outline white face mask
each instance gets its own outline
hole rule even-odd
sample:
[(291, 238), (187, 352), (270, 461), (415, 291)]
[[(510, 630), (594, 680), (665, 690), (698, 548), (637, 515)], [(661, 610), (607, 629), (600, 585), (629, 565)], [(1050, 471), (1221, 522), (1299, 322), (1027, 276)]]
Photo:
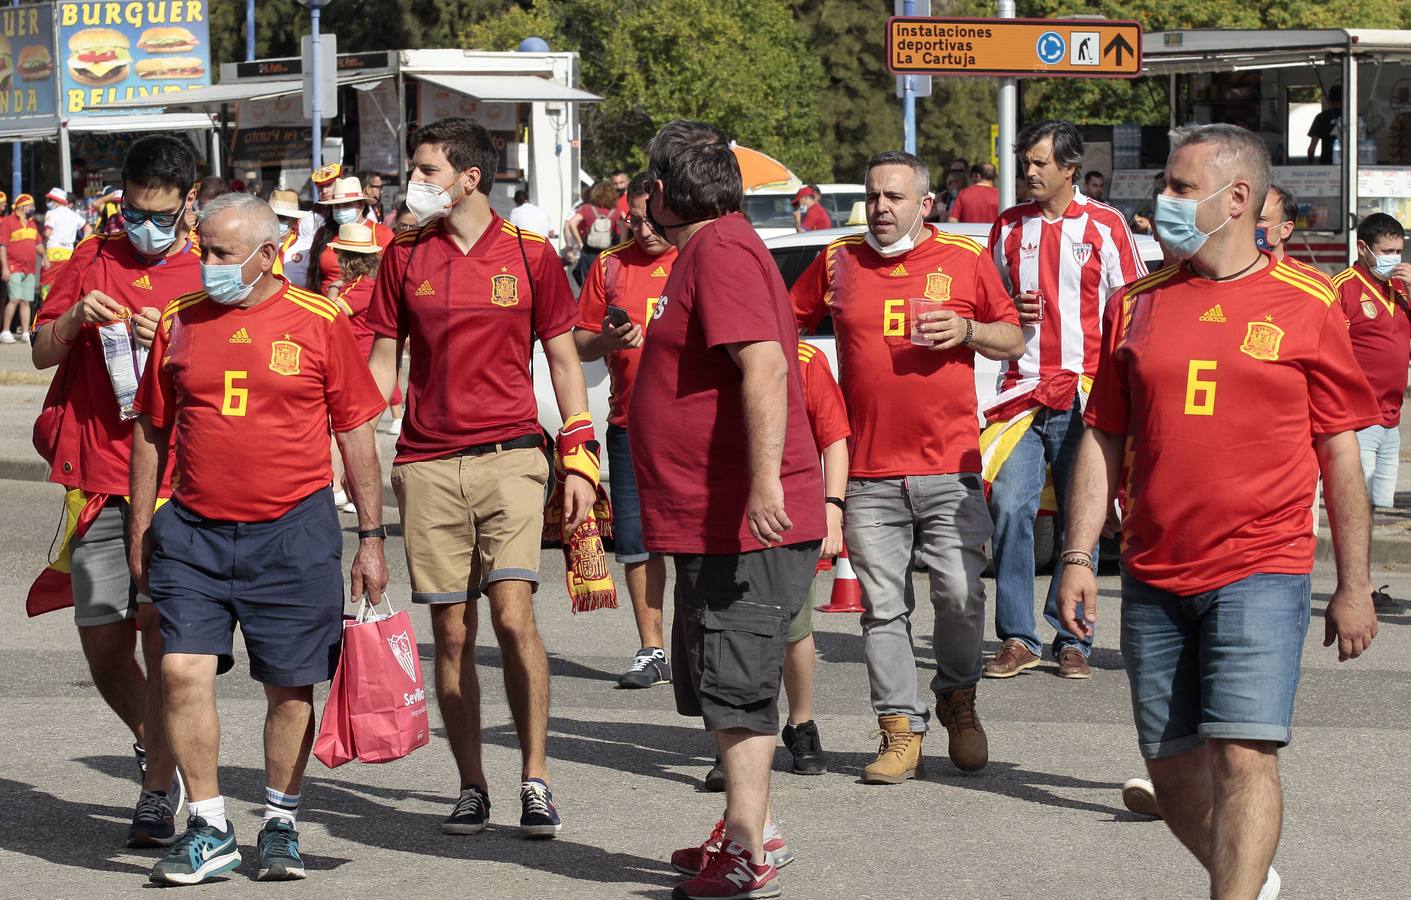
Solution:
[(913, 232), (922, 217), (922, 210), (918, 206), (918, 212), (906, 234), (892, 244), (884, 246), (877, 239), (869, 227), (865, 235), (865, 241), (875, 252), (884, 257), (892, 257), (904, 254), (913, 249), (915, 245), (915, 239)]
[(445, 188), (426, 182), (409, 182), (405, 198), (408, 209), (416, 218), (417, 226), (422, 226), (447, 216), (456, 202)]

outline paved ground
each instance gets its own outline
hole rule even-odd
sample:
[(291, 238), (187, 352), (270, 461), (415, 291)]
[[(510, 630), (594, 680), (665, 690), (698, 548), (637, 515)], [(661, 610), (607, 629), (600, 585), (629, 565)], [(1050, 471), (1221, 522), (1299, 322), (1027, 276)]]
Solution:
[[(516, 835), (518, 761), (492, 636), (480, 636), (493, 828), (479, 837), (452, 839), (436, 829), (457, 790), (449, 753), (439, 727), (430, 745), (396, 764), (325, 769), (313, 762), (301, 827), (312, 878), (299, 885), (256, 885), (250, 860), (263, 787), (259, 741), (263, 701), (241, 662), (220, 683), (224, 791), (248, 860), (231, 879), (204, 889), (203, 895), (467, 897), (666, 898), (675, 880), (666, 861), (672, 848), (699, 842), (721, 810), (721, 797), (697, 790), (711, 754), (698, 722), (674, 715), (669, 689), (620, 693), (612, 685), (635, 645), (628, 609), (570, 616), (558, 552), (546, 552), (538, 610), (554, 669), (550, 754), (554, 785), (567, 827), (557, 842), (528, 843)], [(1108, 576), (1092, 682), (1063, 682), (1047, 666), (1009, 682), (982, 682), (979, 709), (991, 738), (992, 762), (983, 773), (961, 774), (944, 759), (944, 739), (927, 742), (928, 778), (898, 787), (864, 787), (856, 779), (875, 748), (856, 616), (818, 616), (818, 717), (834, 771), (816, 779), (779, 774), (774, 783), (776, 810), (800, 859), (784, 871), (787, 896), (798, 898), (878, 898), (917, 894), (941, 898), (1073, 896), (1121, 899), (1203, 896), (1203, 875), (1160, 823), (1137, 819), (1120, 807), (1121, 781), (1140, 772), (1117, 641), (1116, 579)], [(69, 616), (57, 613), (0, 630), (0, 731), (12, 748), (0, 760), (0, 897), (136, 896), (155, 855), (121, 847), (136, 792), (128, 736), (89, 682)], [(1287, 802), (1285, 835), (1277, 861), (1288, 898), (1403, 898), (1410, 895), (1411, 783), (1405, 747), (1411, 732), (1411, 604), (1386, 616), (1371, 655), (1345, 665), (1320, 644), (1332, 568), (1320, 565), (1293, 745), (1282, 755)], [(42, 483), (0, 480), (0, 602), (16, 613), (54, 534), (58, 490)], [(0, 384), (0, 465), (25, 462), (27, 431), (43, 387)], [(1411, 554), (1378, 564), (1374, 576), (1395, 598), (1411, 599)], [(388, 544), (395, 599), (409, 596), (400, 540)], [(424, 666), (430, 658), (428, 619), (413, 611)], [(0, 348), (0, 370), (23, 371), (11, 348)], [(929, 634), (931, 615), (918, 613), (917, 634)]]

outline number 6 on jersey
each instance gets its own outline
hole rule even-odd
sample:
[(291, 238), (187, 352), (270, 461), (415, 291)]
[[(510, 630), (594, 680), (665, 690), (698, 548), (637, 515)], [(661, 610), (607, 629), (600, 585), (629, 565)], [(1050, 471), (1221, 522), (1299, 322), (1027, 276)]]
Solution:
[(249, 388), (236, 386), (237, 381), (245, 381), (248, 377), (248, 370), (227, 370), (224, 374), (224, 395), (220, 414), (227, 416), (245, 416), (247, 411)]
[(1213, 373), (1217, 366), (1217, 361), (1192, 359), (1189, 364), (1184, 413), (1188, 415), (1210, 416), (1214, 414), (1216, 386), (1214, 379), (1202, 380), (1201, 374), (1207, 372)]

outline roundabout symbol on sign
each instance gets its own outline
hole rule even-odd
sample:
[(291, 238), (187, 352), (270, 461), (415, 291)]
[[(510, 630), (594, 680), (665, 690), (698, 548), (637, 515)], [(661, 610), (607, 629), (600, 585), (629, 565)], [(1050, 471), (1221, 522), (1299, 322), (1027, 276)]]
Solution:
[(1045, 64), (1052, 65), (1062, 62), (1066, 54), (1066, 43), (1060, 34), (1054, 31), (1047, 31), (1038, 38), (1036, 45), (1036, 50), (1039, 60)]

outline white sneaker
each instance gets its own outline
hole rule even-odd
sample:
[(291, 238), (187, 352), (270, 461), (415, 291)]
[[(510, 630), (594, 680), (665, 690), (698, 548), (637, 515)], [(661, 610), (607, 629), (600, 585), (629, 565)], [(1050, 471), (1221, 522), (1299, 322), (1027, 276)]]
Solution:
[(18, 334), (18, 340), (22, 343), (27, 344), (31, 344), (31, 336), (30, 332), (23, 332)]
[(1151, 781), (1141, 778), (1133, 778), (1124, 783), (1122, 790), (1122, 799), (1125, 807), (1135, 814), (1157, 818), (1162, 818), (1157, 802), (1154, 787)]
[(16, 343), (16, 339), (10, 330), (0, 331), (0, 344), (11, 344)]
[(335, 490), (333, 497), (335, 506), (341, 509), (349, 503), (349, 497), (347, 493), (341, 489), (339, 490)]
[(1276, 870), (1271, 866), (1268, 871), (1266, 878), (1257, 896), (1256, 900), (1276, 900), (1279, 895), (1281, 887), (1281, 879)]
[(349, 501), (341, 507), (343, 513), (356, 513), (357, 509), (355, 504), (353, 502)]
[(390, 435), (400, 435), (402, 431), (403, 418), (394, 418), (386, 431)]

